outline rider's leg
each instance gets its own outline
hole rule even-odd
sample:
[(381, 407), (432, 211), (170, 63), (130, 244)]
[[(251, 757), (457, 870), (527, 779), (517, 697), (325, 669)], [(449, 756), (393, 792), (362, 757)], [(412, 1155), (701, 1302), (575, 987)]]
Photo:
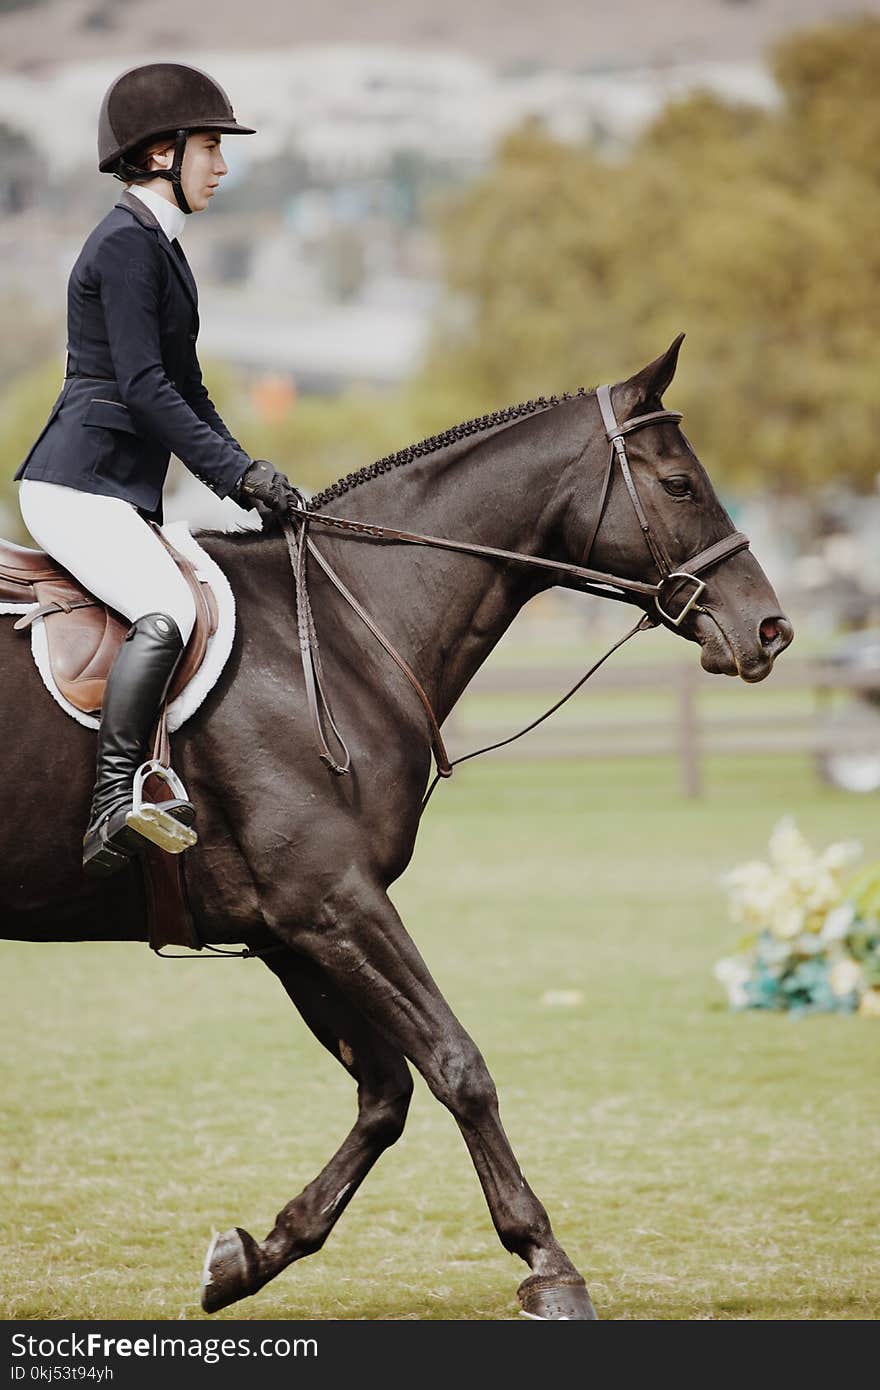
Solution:
[[(98, 739), (95, 787), (88, 826), (83, 843), (83, 868), (92, 875), (104, 875), (122, 867), (117, 856), (127, 857), (142, 846), (142, 838), (128, 816), (132, 810), (135, 773), (149, 755), (149, 742), (184, 647), (176, 622), (168, 614), (158, 612), (140, 617), (132, 626), (116, 657), (105, 687)], [(193, 826), (195, 810), (187, 799), (175, 799), (160, 808), (186, 826)]]
[[(20, 492), (21, 512), (33, 538), (95, 595), (128, 618), (133, 624), (116, 658), (106, 686), (98, 739), (96, 784), (89, 825), (84, 841), (84, 867), (93, 874), (110, 873), (123, 866), (141, 841), (125, 820), (131, 808), (134, 774), (147, 755), (149, 740), (173, 675), (195, 622), (195, 606), (187, 585), (168, 552), (132, 506), (124, 501), (25, 479)], [(194, 810), (187, 801), (169, 806), (175, 817), (188, 824), (194, 819)]]
[(118, 498), (102, 496), (27, 478), (20, 483), (19, 501), (23, 519), (35, 541), (78, 579), (92, 593), (132, 622), (147, 614), (161, 611), (173, 618), (186, 645), (195, 622), (195, 605), (187, 584), (168, 551), (132, 505)]

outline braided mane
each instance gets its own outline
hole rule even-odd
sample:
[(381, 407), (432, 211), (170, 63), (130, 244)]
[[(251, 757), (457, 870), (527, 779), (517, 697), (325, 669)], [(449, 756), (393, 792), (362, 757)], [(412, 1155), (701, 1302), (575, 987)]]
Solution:
[(319, 510), (351, 490), (390, 470), (446, 447), (461, 439), (507, 422), (588, 394), (584, 387), (578, 387), (576, 393), (564, 392), (560, 395), (545, 396), (503, 408), (463, 422), (437, 435), (431, 436), (347, 475), (333, 483), (312, 498), (308, 505), (310, 510)]

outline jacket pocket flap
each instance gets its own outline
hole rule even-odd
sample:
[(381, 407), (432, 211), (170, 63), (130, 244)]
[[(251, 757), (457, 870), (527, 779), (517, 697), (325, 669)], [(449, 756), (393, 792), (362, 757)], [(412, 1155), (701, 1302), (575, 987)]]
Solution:
[(88, 402), (82, 421), (83, 425), (98, 426), (138, 434), (139, 432), (133, 422), (127, 407), (123, 404), (106, 399), (94, 398)]

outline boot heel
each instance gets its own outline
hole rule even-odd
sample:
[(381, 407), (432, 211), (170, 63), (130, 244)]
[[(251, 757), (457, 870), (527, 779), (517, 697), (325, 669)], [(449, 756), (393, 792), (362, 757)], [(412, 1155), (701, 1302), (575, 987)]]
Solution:
[(131, 863), (131, 854), (117, 842), (109, 843), (107, 836), (108, 821), (104, 821), (98, 829), (84, 836), (82, 867), (85, 875), (96, 878), (110, 877), (120, 871)]

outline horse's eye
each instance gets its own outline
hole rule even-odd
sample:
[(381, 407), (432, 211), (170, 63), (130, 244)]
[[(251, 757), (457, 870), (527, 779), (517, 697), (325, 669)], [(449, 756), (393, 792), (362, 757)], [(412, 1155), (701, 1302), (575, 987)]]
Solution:
[(662, 480), (662, 484), (665, 490), (671, 495), (675, 497), (683, 497), (691, 494), (691, 487), (690, 480), (687, 476), (681, 475), (669, 477)]

